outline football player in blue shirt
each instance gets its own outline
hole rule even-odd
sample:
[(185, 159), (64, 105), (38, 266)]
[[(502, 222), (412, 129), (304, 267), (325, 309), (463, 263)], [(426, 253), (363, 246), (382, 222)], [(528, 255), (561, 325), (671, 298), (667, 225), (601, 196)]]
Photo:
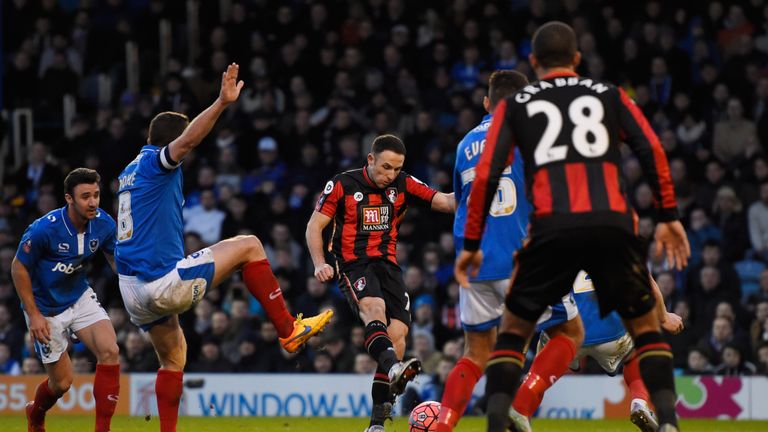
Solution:
[(37, 353), (45, 367), (48, 378), (37, 387), (34, 400), (28, 403), (26, 409), (29, 431), (44, 431), (45, 414), (69, 388), (73, 379), (72, 363), (67, 352), (70, 331), (98, 358), (93, 390), (96, 410), (96, 432), (107, 432), (118, 400), (119, 390), (119, 359), (115, 333), (108, 316), (88, 283), (84, 267), (87, 261), (101, 249), (114, 270), (115, 221), (105, 212), (98, 207), (100, 201), (99, 174), (92, 169), (78, 168), (69, 173), (64, 182), (66, 206), (54, 210), (33, 222), (24, 233), (12, 264), (12, 276)]
[(181, 162), (207, 135), (227, 106), (236, 101), (244, 84), (238, 80), (238, 65), (233, 63), (223, 72), (219, 97), (190, 123), (185, 115), (172, 112), (159, 113), (150, 123), (148, 141), (137, 156), (119, 175), (117, 244), (115, 253), (121, 293), (132, 322), (147, 331), (154, 346), (161, 365), (155, 384), (162, 432), (175, 432), (182, 387), (183, 370), (186, 363), (186, 342), (177, 316), (197, 304), (207, 290), (225, 280), (236, 270), (242, 269), (244, 282), (249, 291), (258, 299), (278, 332), (283, 348), (290, 352), (295, 352), (330, 321), (333, 311), (327, 310), (313, 318), (295, 318), (288, 312), (276, 279), (272, 273), (262, 244), (256, 236), (239, 236), (228, 239), (184, 257), (182, 208), (183, 204)]
[[(470, 279), (470, 285), (460, 289), (460, 316), (465, 332), (465, 352), (447, 379), (441, 405), (437, 428), (441, 432), (449, 432), (456, 425), (469, 404), (474, 386), (482, 375), (496, 339), (497, 328), (502, 316), (505, 294), (509, 286), (514, 252), (520, 248), (527, 233), (527, 228), (531, 206), (526, 196), (522, 158), (518, 156), (513, 164), (504, 170), (489, 214), (486, 233), (481, 242), (484, 260), (477, 274)], [(491, 114), (485, 116), (480, 124), (468, 133), (458, 145), (454, 173), (454, 187), (457, 209), (454, 225), (454, 239), (457, 255), (463, 248), (464, 230), (467, 212), (467, 202), (474, 178), (476, 164), (480, 157), (492, 119)], [(491, 113), (497, 103), (528, 84), (526, 77), (515, 71), (496, 71), (490, 76), (488, 96), (484, 98), (484, 108)], [(581, 326), (572, 298), (568, 295), (563, 301), (562, 313), (566, 319), (553, 330), (553, 337), (557, 337), (555, 330), (578, 343)]]
[[(599, 306), (592, 280), (586, 272), (580, 271), (574, 283), (573, 294), (584, 329), (584, 340), (570, 366), (571, 370), (578, 370), (579, 360), (586, 356), (592, 357), (611, 377), (616, 374), (620, 366), (623, 366), (623, 378), (631, 393), (630, 419), (642, 432), (655, 432), (659, 427), (655, 415), (649, 405), (650, 397), (640, 375), (639, 365), (634, 352), (634, 342), (626, 330), (618, 313), (614, 311), (601, 319)], [(548, 386), (541, 386), (539, 377), (529, 374), (517, 394), (510, 413), (511, 420), (519, 432), (526, 432), (530, 430), (529, 419), (537, 409)], [(660, 291), (655, 281), (651, 277), (651, 284), (657, 301), (656, 306), (662, 329), (675, 335), (683, 330), (682, 317), (667, 311)], [(544, 316), (537, 324), (537, 331), (541, 331), (537, 352), (541, 352), (549, 339), (550, 328), (562, 324), (566, 319), (561, 315), (554, 314), (548, 317)], [(534, 365), (540, 360), (537, 355)], [(558, 304), (551, 309), (559, 309)]]

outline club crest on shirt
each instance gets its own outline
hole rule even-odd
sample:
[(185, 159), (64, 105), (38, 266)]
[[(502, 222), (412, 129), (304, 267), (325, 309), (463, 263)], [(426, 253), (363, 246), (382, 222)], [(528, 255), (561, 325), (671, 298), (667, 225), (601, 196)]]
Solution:
[(366, 286), (366, 279), (365, 277), (361, 277), (355, 281), (353, 285), (355, 289), (359, 292), (363, 290)]
[(91, 239), (89, 242), (89, 248), (92, 253), (96, 252), (96, 251), (98, 248), (99, 244), (99, 240), (97, 239)]
[(58, 243), (58, 252), (61, 253), (68, 253), (70, 250), (70, 245), (67, 243)]
[(358, 202), (362, 201), (364, 196), (363, 195), (361, 192), (356, 192), (353, 196), (354, 200), (357, 202)]
[(392, 187), (386, 189), (386, 195), (389, 201), (393, 204), (394, 204), (397, 198), (398, 193), (396, 188)]

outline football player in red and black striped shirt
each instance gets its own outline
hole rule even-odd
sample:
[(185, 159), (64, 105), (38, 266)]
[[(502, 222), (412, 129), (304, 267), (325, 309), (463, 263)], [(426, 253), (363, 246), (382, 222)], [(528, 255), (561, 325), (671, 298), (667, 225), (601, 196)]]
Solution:
[(665, 247), (668, 260), (680, 269), (686, 264), (690, 251), (685, 232), (679, 220), (675, 195), (664, 150), (642, 113), (623, 90), (612, 85), (576, 75), (575, 69), (580, 59), (573, 30), (564, 23), (550, 22), (538, 29), (533, 39), (530, 60), (539, 80), (497, 104), (470, 196), (463, 251), (456, 260), (456, 277), (461, 286), (468, 286), (467, 269), (471, 266), (475, 272), (482, 260), (482, 253), (477, 253), (485, 222), (502, 170), (512, 162), (515, 146), (523, 157), (529, 198), (533, 205), (529, 242), (517, 253), (515, 272), (496, 346), (487, 367), (488, 431), (503, 432), (509, 425), (508, 411), (518, 385), (524, 360), (523, 349), (544, 309), (566, 294), (580, 269), (584, 269), (592, 277), (603, 315), (615, 309), (622, 317), (635, 342), (641, 373), (657, 411), (662, 431), (678, 431), (674, 407), (676, 399), (672, 374), (672, 353), (662, 338), (646, 264), (645, 248), (634, 233), (632, 212), (619, 173), (621, 164), (620, 143), (625, 142), (637, 156), (654, 192), (658, 207), (657, 248)]
[(378, 363), (372, 390), (374, 405), (369, 431), (381, 430), (385, 419), (390, 416), (393, 397), (403, 392), (406, 383), (420, 371), (420, 362), (415, 358), (402, 363), (410, 320), (409, 299), (405, 289), (402, 272), (396, 261), (396, 248), (399, 225), (409, 205), (414, 204), (428, 205), (434, 210), (449, 213), (455, 212), (454, 195), (436, 191), (415, 178), (402, 171), (406, 150), (401, 140), (393, 135), (383, 135), (374, 139), (365, 167), (339, 174), (327, 183), (308, 225), (306, 234), (308, 247), (315, 266), (315, 276), (322, 282), (330, 281), (335, 274), (334, 268), (325, 262), (322, 232), (333, 221), (332, 238), (328, 248), (336, 257), (340, 285), (352, 307), (365, 325), (366, 349)]

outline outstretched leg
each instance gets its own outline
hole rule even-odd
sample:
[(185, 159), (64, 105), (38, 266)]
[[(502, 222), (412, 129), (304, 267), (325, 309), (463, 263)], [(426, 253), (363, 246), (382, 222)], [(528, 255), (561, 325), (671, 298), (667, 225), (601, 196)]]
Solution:
[(575, 318), (553, 327), (546, 331), (550, 339), (536, 356), (527, 375), (516, 396), (513, 405), (514, 409), (520, 414), (528, 418), (532, 416), (540, 405), (545, 393), (567, 370), (584, 338), (584, 331), (581, 319), (577, 314)]
[(304, 319), (300, 317), (296, 319), (289, 313), (276, 278), (272, 272), (262, 244), (256, 236), (238, 236), (220, 242), (210, 247), (213, 253), (215, 264), (215, 271), (212, 286), (216, 286), (238, 269), (242, 269), (243, 275), (243, 281), (250, 293), (257, 299), (264, 309), (269, 319), (275, 326), (284, 348), (290, 352), (295, 352), (310, 338), (322, 330), (328, 323), (332, 316), (332, 311), (328, 310), (324, 311), (318, 316)]

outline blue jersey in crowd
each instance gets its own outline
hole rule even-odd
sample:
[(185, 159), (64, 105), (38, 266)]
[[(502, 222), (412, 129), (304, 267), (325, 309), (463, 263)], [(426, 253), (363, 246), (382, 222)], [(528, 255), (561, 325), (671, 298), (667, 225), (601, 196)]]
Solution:
[(582, 271), (578, 275), (573, 288), (574, 295), (580, 315), (582, 319), (585, 332), (585, 338), (583, 344), (584, 347), (596, 345), (615, 340), (623, 336), (626, 331), (624, 327), (621, 319), (617, 312), (613, 311), (604, 318), (600, 318), (599, 304), (595, 293), (594, 286), (590, 278), (586, 273)]
[[(515, 150), (515, 159), (513, 165), (505, 169), (500, 179), (496, 197), (492, 204), (486, 228), (493, 235), (484, 235), (481, 241), (481, 249), (484, 255), (484, 260), (477, 277), (471, 280), (498, 280), (510, 277), (513, 264), (513, 254), (520, 247), (527, 234), (526, 230), (531, 207), (525, 194), (523, 162), (518, 150)], [(467, 201), (475, 175), (475, 168), (480, 157), (492, 119), (491, 115), (486, 115), (480, 124), (468, 133), (458, 145), (454, 173), (454, 189), (457, 206), (454, 224), (454, 239), (457, 256), (463, 249), (464, 231), (467, 213)]]
[(43, 315), (50, 316), (57, 315), (76, 303), (88, 287), (84, 265), (87, 260), (100, 249), (109, 254), (114, 254), (115, 244), (115, 222), (104, 210), (98, 209), (95, 218), (89, 221), (83, 234), (79, 233), (70, 219), (65, 206), (54, 210), (32, 223), (23, 235), (15, 257), (27, 268), (31, 278), (35, 304)]
[(117, 243), (115, 255), (118, 273), (127, 276), (135, 276), (144, 281), (149, 282), (157, 279), (174, 269), (178, 261), (184, 258), (182, 209), (183, 203), (182, 182), (182, 172), (170, 157), (168, 147), (160, 148), (150, 145), (145, 145), (139, 154), (119, 175)]

